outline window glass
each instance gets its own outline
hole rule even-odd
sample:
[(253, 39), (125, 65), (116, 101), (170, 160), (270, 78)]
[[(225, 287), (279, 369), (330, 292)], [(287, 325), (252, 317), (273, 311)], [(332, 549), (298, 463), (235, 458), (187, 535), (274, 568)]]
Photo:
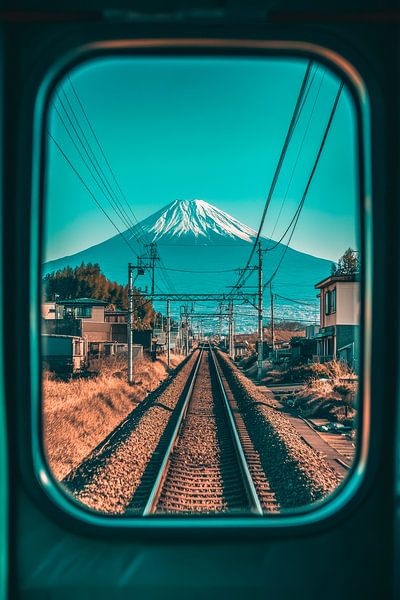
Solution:
[(357, 123), (352, 95), (338, 75), (314, 60), (286, 58), (151, 57), (96, 58), (76, 67), (59, 82), (52, 95), (46, 122), (43, 264), (42, 269), (42, 392), (43, 442), (50, 471), (63, 490), (87, 510), (123, 517), (150, 515), (240, 516), (263, 515), (266, 519), (320, 503), (341, 486), (351, 472), (357, 445), (358, 390), (360, 358), (360, 273)]
[(79, 318), (90, 318), (92, 315), (92, 311), (91, 307), (78, 307), (76, 310), (76, 317)]

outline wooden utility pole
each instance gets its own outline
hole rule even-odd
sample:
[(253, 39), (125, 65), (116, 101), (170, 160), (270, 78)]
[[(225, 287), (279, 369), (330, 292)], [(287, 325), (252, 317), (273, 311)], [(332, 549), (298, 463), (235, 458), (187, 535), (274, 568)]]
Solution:
[(128, 383), (132, 385), (133, 379), (133, 314), (133, 266), (131, 262), (128, 265), (128, 327), (127, 335), (128, 349)]
[(170, 368), (170, 335), (171, 331), (170, 320), (170, 301), (168, 298), (166, 305), (166, 311), (167, 315), (166, 318), (166, 322), (167, 352), (167, 364), (169, 370)]
[(272, 281), (270, 284), (270, 291), (271, 311), (271, 331), (272, 349), (273, 355), (274, 357), (275, 347), (275, 334), (274, 313), (274, 297), (272, 289)]
[(258, 256), (259, 260), (258, 269), (258, 332), (258, 362), (257, 377), (260, 381), (262, 377), (263, 363), (263, 290), (262, 279), (263, 257), (262, 253), (261, 242), (258, 242)]

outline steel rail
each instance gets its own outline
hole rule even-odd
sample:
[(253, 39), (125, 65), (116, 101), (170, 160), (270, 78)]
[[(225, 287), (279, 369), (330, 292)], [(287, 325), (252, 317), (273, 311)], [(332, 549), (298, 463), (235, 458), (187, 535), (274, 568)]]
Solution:
[(190, 385), (187, 393), (173, 432), (155, 481), (143, 512), (144, 517), (148, 516), (154, 513), (164, 481), (168, 471), (167, 466), (178, 437), (181, 424), (186, 414), (189, 402), (191, 397), (204, 350), (204, 345), (200, 351), (196, 364), (192, 372)]
[(263, 515), (263, 511), (254, 483), (250, 473), (246, 458), (242, 446), (231, 407), (230, 406), (220, 374), (216, 360), (214, 351), (210, 343), (210, 351), (212, 358), (220, 389), (221, 396), (222, 396), (225, 409), (236, 454), (249, 502), (250, 506), (252, 512), (261, 516)]

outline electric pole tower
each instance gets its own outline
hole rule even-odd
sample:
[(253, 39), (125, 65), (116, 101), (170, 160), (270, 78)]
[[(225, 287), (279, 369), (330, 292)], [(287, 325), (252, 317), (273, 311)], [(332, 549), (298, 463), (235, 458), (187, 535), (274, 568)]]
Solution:
[(128, 383), (132, 385), (133, 379), (133, 314), (133, 266), (131, 262), (128, 265), (128, 329), (127, 333), (128, 351)]
[(262, 286), (263, 253), (260, 241), (258, 244), (258, 257), (259, 261), (258, 268), (258, 364), (257, 377), (260, 381), (262, 377), (263, 361), (263, 284)]
[(166, 305), (166, 321), (167, 353), (167, 364), (169, 370), (170, 368), (170, 361), (171, 339), (171, 333), (170, 312), (170, 301), (168, 298)]
[(272, 349), (273, 356), (274, 358), (275, 346), (275, 333), (274, 312), (274, 295), (272, 289), (272, 282), (270, 282), (270, 291), (271, 311), (271, 329)]
[(150, 261), (151, 279), (151, 295), (154, 295), (155, 291), (155, 262), (160, 259), (157, 249), (157, 243), (153, 242), (146, 246), (147, 247), (149, 248), (149, 256), (144, 258), (146, 258)]
[(233, 360), (234, 358), (234, 317), (233, 300), (230, 300), (229, 303), (228, 315), (229, 321), (229, 354)]
[(186, 304), (185, 309), (185, 313), (186, 333), (186, 349), (185, 351), (187, 357), (189, 353), (189, 320), (188, 307)]

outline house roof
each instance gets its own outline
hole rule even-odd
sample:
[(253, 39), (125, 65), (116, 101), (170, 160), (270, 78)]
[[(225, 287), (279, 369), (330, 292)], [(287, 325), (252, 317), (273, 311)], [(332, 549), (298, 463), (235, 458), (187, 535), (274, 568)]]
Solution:
[(57, 303), (58, 304), (66, 306), (107, 306), (107, 302), (90, 298), (75, 298), (77, 299), (62, 300), (58, 300)]
[(356, 275), (338, 275), (330, 276), (321, 281), (313, 286), (317, 289), (323, 288), (336, 282), (355, 282), (359, 280), (358, 275), (354, 274)]

